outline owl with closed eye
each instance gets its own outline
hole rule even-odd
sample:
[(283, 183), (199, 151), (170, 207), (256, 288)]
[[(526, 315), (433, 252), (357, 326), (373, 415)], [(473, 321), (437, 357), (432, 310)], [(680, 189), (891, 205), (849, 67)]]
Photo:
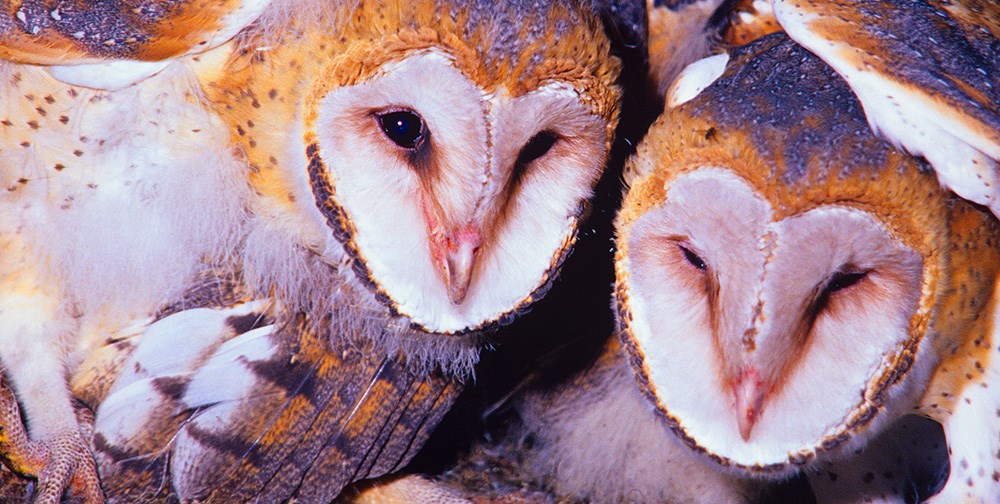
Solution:
[[(866, 484), (892, 478), (855, 464), (827, 474), (824, 470), (875, 446), (873, 441), (913, 413), (940, 422), (950, 455), (951, 473), (933, 500), (993, 502), (1000, 489), (992, 477), (997, 469), (996, 369), (995, 296), (999, 259), (997, 222), (988, 209), (960, 199), (939, 184), (930, 165), (876, 138), (849, 86), (818, 58), (779, 32), (732, 51), (718, 77), (686, 88), (704, 90), (674, 101), (647, 136), (627, 176), (631, 185), (617, 223), (616, 304), (622, 341), (642, 393), (655, 408), (657, 419), (693, 452), (727, 473), (766, 482), (804, 471), (818, 488), (829, 488), (829, 479), (836, 479), (835, 491), (892, 503), (914, 498), (904, 474), (881, 485), (878, 496), (864, 494)], [(816, 494), (819, 501), (853, 501), (830, 491)]]
[[(91, 435), (102, 487), (111, 500), (185, 499), (329, 501), (349, 482), (390, 472), (407, 462), (461, 389), (486, 334), (513, 319), (546, 293), (568, 254), (615, 137), (622, 97), (622, 59), (644, 47), (645, 5), (625, 2), (296, 2), (235, 2), (224, 5), (142, 3), (130, 9), (25, 2), (0, 25), (4, 110), (0, 178), (4, 182), (0, 308), (0, 352), (14, 395), (6, 396), (5, 427), (17, 431), (17, 402), (23, 409), (28, 431), (0, 443), (12, 469), (39, 480), (39, 501), (58, 500), (66, 486), (96, 502), (101, 497), (88, 445)], [(95, 412), (93, 427), (77, 421), (70, 390)]]

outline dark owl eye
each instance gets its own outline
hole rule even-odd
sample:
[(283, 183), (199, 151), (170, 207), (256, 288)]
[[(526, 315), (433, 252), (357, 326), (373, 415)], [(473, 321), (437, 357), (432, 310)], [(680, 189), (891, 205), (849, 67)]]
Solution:
[(389, 139), (402, 148), (415, 149), (426, 136), (426, 128), (421, 117), (412, 111), (405, 110), (376, 114), (377, 120), (383, 132)]
[(681, 245), (677, 247), (679, 247), (685, 258), (691, 265), (700, 270), (706, 270), (707, 266), (703, 259), (688, 248)]
[(525, 175), (528, 167), (531, 163), (547, 154), (559, 138), (554, 133), (547, 131), (542, 131), (533, 136), (524, 146), (519, 153), (514, 165), (511, 178), (511, 186), (517, 186)]
[(542, 131), (531, 138), (518, 155), (517, 164), (522, 166), (527, 165), (536, 160), (542, 157), (549, 152), (557, 140), (556, 134), (546, 131)]
[(863, 271), (859, 272), (836, 272), (827, 284), (825, 289), (828, 293), (832, 293), (849, 288), (864, 279), (868, 272)]

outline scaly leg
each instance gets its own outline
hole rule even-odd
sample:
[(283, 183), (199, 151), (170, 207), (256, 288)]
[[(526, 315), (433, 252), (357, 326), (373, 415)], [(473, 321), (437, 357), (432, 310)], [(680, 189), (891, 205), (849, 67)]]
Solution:
[(31, 441), (21, 421), (20, 410), (15, 395), (5, 384), (1, 384), (0, 392), (0, 452), (10, 468), (21, 475), (38, 478), (38, 488), (34, 501), (38, 504), (60, 503), (65, 488), (69, 488), (74, 494), (82, 496), (87, 504), (102, 503), (103, 497), (91, 449), (83, 441), (92, 437), (93, 422), (92, 417), (82, 419), (80, 432), (68, 432), (49, 441)]

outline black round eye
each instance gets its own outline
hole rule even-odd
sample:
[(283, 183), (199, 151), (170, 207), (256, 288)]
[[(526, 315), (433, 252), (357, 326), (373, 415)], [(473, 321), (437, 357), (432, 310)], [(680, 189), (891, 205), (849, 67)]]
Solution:
[(856, 284), (866, 277), (868, 272), (861, 271), (863, 272), (836, 272), (827, 284), (825, 289), (828, 293), (832, 293), (846, 289)]
[(392, 141), (401, 147), (408, 149), (416, 148), (426, 135), (425, 126), (421, 117), (412, 111), (406, 110), (398, 111), (381, 114), (377, 114), (377, 119), (380, 126), (385, 135)]
[(682, 246), (678, 246), (684, 255), (685, 259), (693, 266), (700, 270), (706, 270), (707, 266), (705, 262), (702, 258), (686, 247)]

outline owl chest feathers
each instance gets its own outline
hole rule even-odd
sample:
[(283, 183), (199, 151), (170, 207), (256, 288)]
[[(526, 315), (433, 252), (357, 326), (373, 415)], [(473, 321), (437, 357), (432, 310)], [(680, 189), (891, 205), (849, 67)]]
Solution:
[(242, 165), (228, 151), (226, 129), (206, 108), (193, 79), (181, 65), (122, 91), (98, 91), (61, 84), (38, 68), (12, 65), (4, 69), (5, 85), (0, 132), (0, 178), (5, 186), (0, 205), (8, 219), (0, 232), (24, 242), (23, 252), (46, 283), (56, 285), (65, 311), (77, 314), (143, 315), (182, 290), (186, 280), (206, 262), (227, 254), (236, 242), (247, 198)]

